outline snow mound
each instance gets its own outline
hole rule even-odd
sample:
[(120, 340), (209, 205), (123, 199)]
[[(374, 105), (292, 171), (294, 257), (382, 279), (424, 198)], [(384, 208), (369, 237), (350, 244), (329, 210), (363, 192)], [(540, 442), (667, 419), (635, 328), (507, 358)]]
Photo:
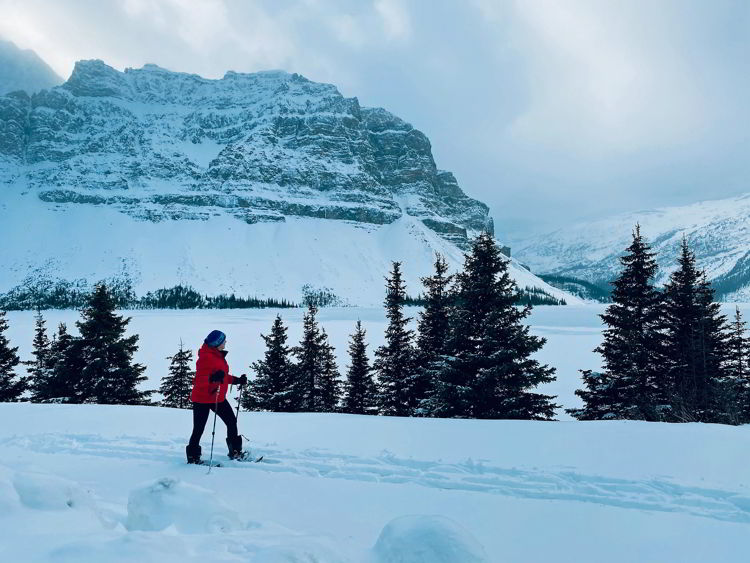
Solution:
[(10, 514), (11, 510), (19, 507), (19, 499), (18, 494), (12, 482), (12, 473), (4, 468), (0, 468), (0, 517)]
[(331, 550), (320, 545), (316, 542), (310, 541), (301, 542), (296, 543), (267, 547), (257, 552), (251, 560), (252, 563), (314, 563), (318, 562), (333, 563), (344, 563), (344, 559), (332, 552)]
[(427, 516), (415, 515), (396, 518), (386, 525), (382, 531), (373, 549), (376, 563), (489, 563), (484, 549), (469, 531), (450, 519), (440, 516)]
[(91, 507), (93, 502), (89, 494), (77, 483), (48, 474), (25, 472), (15, 474), (13, 478), (13, 486), (22, 504), (29, 508), (41, 510), (64, 510), (74, 508)]
[(241, 524), (238, 515), (221, 500), (217, 497), (215, 492), (171, 478), (162, 478), (152, 484), (133, 490), (129, 495), (126, 528), (132, 531), (161, 531), (173, 525), (178, 532), (191, 534), (217, 532), (227, 532), (241, 529)]

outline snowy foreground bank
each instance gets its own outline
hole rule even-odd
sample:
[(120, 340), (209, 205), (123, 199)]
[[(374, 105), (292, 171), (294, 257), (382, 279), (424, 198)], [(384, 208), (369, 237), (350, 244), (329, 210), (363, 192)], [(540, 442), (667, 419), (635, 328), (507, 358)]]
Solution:
[[(226, 465), (206, 475), (206, 468), (184, 464), (184, 446), (191, 426), (191, 412), (150, 407), (0, 404), (0, 561), (201, 561), (406, 563), (563, 561), (568, 562), (746, 562), (750, 548), (750, 427), (612, 422), (608, 423), (434, 420), (332, 415), (240, 413), (240, 428), (269, 463), (227, 462), (223, 428), (217, 432), (218, 458)], [(207, 432), (201, 445), (207, 455), (211, 433)]]

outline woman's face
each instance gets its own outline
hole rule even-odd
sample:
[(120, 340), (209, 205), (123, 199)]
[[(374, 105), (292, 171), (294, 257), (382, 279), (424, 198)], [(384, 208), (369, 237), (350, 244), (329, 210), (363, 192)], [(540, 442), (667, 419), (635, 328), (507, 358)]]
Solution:
[(223, 351), (225, 349), (226, 345), (226, 339), (222, 344), (218, 346), (218, 350)]

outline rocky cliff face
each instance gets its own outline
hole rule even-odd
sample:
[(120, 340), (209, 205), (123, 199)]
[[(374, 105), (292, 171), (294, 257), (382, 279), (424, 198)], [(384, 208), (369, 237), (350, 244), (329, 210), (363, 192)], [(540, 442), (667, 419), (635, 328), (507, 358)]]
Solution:
[(120, 72), (99, 61), (81, 61), (65, 84), (30, 96), (18, 93), (0, 98), (0, 183), (21, 185), (43, 201), (57, 206), (104, 205), (142, 221), (201, 220), (226, 214), (246, 223), (281, 222), (294, 215), (377, 225), (390, 224), (404, 215), (413, 217), (445, 239), (464, 247), (468, 234), (493, 227), (487, 206), (464, 195), (452, 174), (436, 168), (427, 136), (384, 109), (361, 107), (356, 98), (344, 98), (333, 85), (312, 82), (299, 75), (278, 71), (243, 74), (229, 72), (219, 81), (168, 71), (152, 65)]
[[(305, 291), (326, 291), (353, 305), (381, 305), (385, 278), (393, 260), (401, 260), (410, 295), (422, 292), (420, 277), (431, 274), (435, 251), (443, 254), (454, 272), (461, 266), (469, 235), (494, 228), (486, 205), (464, 195), (452, 173), (437, 169), (427, 136), (384, 109), (361, 107), (356, 98), (344, 98), (333, 85), (315, 83), (301, 76), (280, 71), (241, 74), (230, 72), (217, 81), (149, 66), (120, 72), (99, 61), (82, 61), (65, 84), (34, 94), (19, 92), (0, 97), (0, 239), (7, 241), (0, 273), (0, 293), (13, 292), (31, 296), (55, 293), (58, 287), (82, 288), (101, 279), (124, 281), (138, 294), (184, 284), (210, 295), (234, 293), (299, 301)], [(510, 272), (521, 288), (536, 287), (572, 304), (576, 298), (549, 286), (511, 259)]]

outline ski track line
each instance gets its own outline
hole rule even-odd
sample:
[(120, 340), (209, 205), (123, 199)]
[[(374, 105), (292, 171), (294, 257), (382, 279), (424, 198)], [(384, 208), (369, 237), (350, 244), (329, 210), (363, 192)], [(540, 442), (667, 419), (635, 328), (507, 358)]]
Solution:
[[(519, 498), (586, 502), (615, 507), (665, 512), (678, 512), (730, 522), (750, 523), (750, 497), (727, 490), (681, 485), (660, 479), (635, 480), (583, 474), (571, 470), (549, 471), (498, 467), (469, 459), (459, 464), (400, 458), (386, 451), (375, 457), (362, 457), (315, 449), (296, 451), (276, 448), (274, 444), (252, 448), (253, 456), (264, 455), (266, 459), (259, 463), (225, 461), (221, 443), (219, 456), (224, 469), (243, 468), (316, 477), (394, 484), (415, 484), (431, 488), (493, 494)], [(135, 459), (155, 462), (166, 459), (175, 464), (184, 457), (184, 439), (166, 440), (124, 435), (107, 438), (92, 434), (37, 434), (11, 437), (0, 441), (2, 445), (40, 454), (69, 454), (118, 459)]]

